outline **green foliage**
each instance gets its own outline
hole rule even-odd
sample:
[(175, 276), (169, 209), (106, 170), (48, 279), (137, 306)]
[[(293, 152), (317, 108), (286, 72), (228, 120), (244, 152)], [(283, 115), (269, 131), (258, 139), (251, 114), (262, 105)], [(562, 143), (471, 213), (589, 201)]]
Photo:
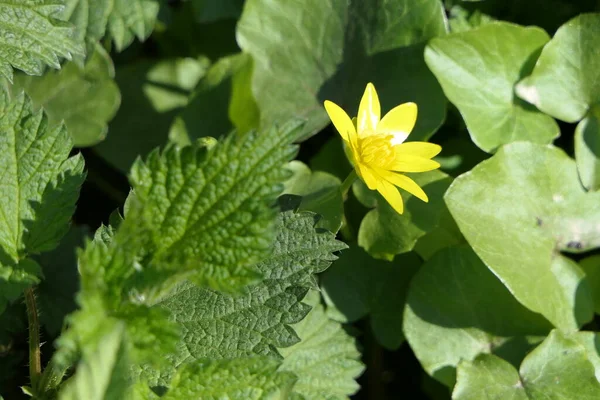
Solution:
[(0, 75), (12, 82), (14, 67), (32, 75), (41, 75), (46, 65), (56, 68), (60, 68), (60, 58), (70, 59), (75, 55), (83, 54), (83, 47), (74, 39), (74, 28), (59, 18), (64, 4), (59, 0), (52, 0), (43, 2), (36, 0), (1, 0), (0, 5), (0, 35), (2, 39), (0, 43)]
[[(504, 283), (518, 300), (532, 310), (540, 313), (556, 326), (567, 331), (575, 330), (592, 318), (593, 310), (591, 291), (580, 268), (573, 262), (555, 251), (579, 252), (600, 246), (600, 233), (597, 222), (600, 217), (599, 193), (586, 193), (579, 182), (575, 162), (555, 147), (522, 142), (504, 146), (492, 158), (481, 163), (470, 172), (456, 179), (444, 197), (449, 209), (468, 242), (483, 261)], [(536, 289), (530, 289), (533, 281)]]
[[(252, 89), (260, 109), (262, 123), (301, 116), (307, 120), (304, 130), (305, 136), (310, 136), (322, 129), (328, 122), (322, 103), (326, 98), (340, 104), (355, 107), (366, 83), (371, 80), (378, 87), (386, 87), (380, 94), (383, 108), (387, 110), (402, 102), (413, 101), (419, 104), (420, 114), (413, 136), (420, 139), (427, 138), (438, 128), (444, 117), (444, 98), (437, 83), (423, 62), (421, 55), (423, 43), (432, 37), (444, 34), (446, 30), (442, 6), (437, 0), (429, 0), (416, 3), (404, 0), (377, 2), (366, 0), (351, 2), (336, 0), (313, 0), (309, 2), (284, 2), (275, 7), (267, 0), (248, 0), (237, 28), (239, 46), (254, 57), (255, 67), (252, 82)], [(357, 112), (354, 107), (349, 113)]]
[[(0, 0), (0, 398), (45, 400), (102, 399), (110, 400), (428, 398), (438, 400), (588, 400), (600, 398), (600, 7), (596, 0), (304, 0)], [(365, 128), (352, 143), (341, 141), (351, 126), (331, 125), (322, 102), (330, 99), (354, 118), (368, 81), (378, 88), (382, 115), (404, 102), (415, 102), (419, 111), (407, 146), (391, 145)], [(377, 165), (428, 139), (442, 147), (439, 171), (405, 172), (425, 193), (417, 198), (400, 188), (405, 211), (399, 215), (378, 192), (366, 187), (364, 171), (354, 174), (354, 165)], [(378, 189), (394, 200), (382, 181)]]
[(11, 300), (19, 296), (21, 288), (38, 282), (42, 274), (39, 265), (28, 256), (54, 249), (67, 231), (83, 179), (83, 158), (79, 156), (68, 157), (73, 145), (64, 125), (51, 126), (43, 111), (34, 111), (31, 100), (23, 93), (11, 100), (5, 92), (0, 91), (0, 130), (2, 137), (0, 144), (0, 163), (3, 169), (0, 187), (0, 281), (3, 297)]
[(75, 62), (70, 62), (59, 71), (49, 72), (40, 78), (21, 74), (15, 76), (13, 85), (8, 88), (16, 94), (23, 90), (29, 95), (36, 107), (43, 107), (47, 113), (51, 123), (65, 122), (66, 127), (71, 135), (75, 146), (81, 147), (94, 145), (104, 139), (108, 130), (107, 124), (114, 116), (119, 106), (120, 98), (118, 87), (113, 80), (114, 76), (114, 69), (111, 59), (101, 46), (97, 46), (83, 67), (78, 66)]

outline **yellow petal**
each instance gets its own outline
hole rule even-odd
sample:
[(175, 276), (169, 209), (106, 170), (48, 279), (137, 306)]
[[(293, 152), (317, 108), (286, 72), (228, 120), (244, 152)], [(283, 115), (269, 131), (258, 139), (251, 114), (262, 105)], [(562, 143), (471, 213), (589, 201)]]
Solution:
[(377, 133), (382, 134), (393, 135), (392, 144), (396, 145), (404, 142), (414, 127), (417, 117), (418, 109), (415, 103), (410, 102), (399, 105), (388, 112), (377, 126)]
[(355, 133), (355, 128), (350, 118), (343, 109), (336, 104), (328, 100), (327, 99), (324, 103), (325, 108), (333, 124), (344, 140), (348, 141), (351, 133)]
[(357, 118), (357, 130), (360, 137), (364, 132), (368, 134), (374, 134), (380, 119), (380, 104), (377, 93), (373, 84), (372, 83), (368, 83), (360, 103)]
[(436, 144), (425, 142), (407, 142), (393, 147), (397, 157), (400, 158), (400, 155), (409, 155), (426, 158), (431, 158), (439, 154), (442, 148)]
[(378, 183), (381, 179), (373, 172), (371, 168), (361, 163), (356, 164), (357, 171), (360, 176), (370, 190), (374, 190), (377, 189)]
[(394, 209), (394, 210), (400, 214), (404, 213), (403, 212), (403, 201), (401, 196), (397, 188), (393, 185), (385, 180), (379, 180), (377, 190)]
[(377, 172), (381, 177), (394, 185), (399, 187), (403, 189), (425, 202), (428, 202), (428, 196), (416, 182), (407, 176), (396, 173), (389, 171), (377, 170)]
[(423, 172), (437, 169), (441, 166), (438, 162), (425, 158), (416, 156), (406, 155), (401, 155), (400, 157), (396, 158), (389, 168), (391, 170), (401, 172)]

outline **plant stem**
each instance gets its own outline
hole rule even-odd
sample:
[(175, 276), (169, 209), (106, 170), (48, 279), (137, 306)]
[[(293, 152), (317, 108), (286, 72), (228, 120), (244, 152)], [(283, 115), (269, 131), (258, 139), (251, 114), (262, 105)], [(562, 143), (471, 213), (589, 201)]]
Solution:
[(34, 289), (33, 288), (29, 288), (24, 291), (29, 327), (29, 365), (31, 385), (34, 389), (35, 388), (41, 374), (41, 355), (40, 348), (39, 325), (38, 313), (36, 305)]
[(347, 177), (343, 182), (340, 188), (343, 197), (345, 197), (348, 191), (354, 182), (357, 178), (358, 177), (356, 171), (353, 169)]

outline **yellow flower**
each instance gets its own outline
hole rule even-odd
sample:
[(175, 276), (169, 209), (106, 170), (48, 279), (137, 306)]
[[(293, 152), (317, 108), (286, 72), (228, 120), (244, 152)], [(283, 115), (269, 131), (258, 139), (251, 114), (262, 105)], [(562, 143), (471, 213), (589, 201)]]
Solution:
[(404, 142), (415, 125), (417, 114), (417, 105), (413, 103), (405, 103), (393, 108), (380, 120), (380, 105), (377, 93), (373, 84), (368, 83), (360, 103), (355, 125), (343, 109), (331, 101), (325, 101), (324, 106), (334, 125), (351, 151), (354, 167), (358, 175), (371, 190), (377, 190), (398, 213), (403, 213), (403, 201), (397, 187), (404, 189), (423, 201), (428, 202), (428, 197), (418, 184), (400, 172), (424, 172), (439, 168), (439, 163), (430, 159), (441, 151), (441, 146), (425, 142)]

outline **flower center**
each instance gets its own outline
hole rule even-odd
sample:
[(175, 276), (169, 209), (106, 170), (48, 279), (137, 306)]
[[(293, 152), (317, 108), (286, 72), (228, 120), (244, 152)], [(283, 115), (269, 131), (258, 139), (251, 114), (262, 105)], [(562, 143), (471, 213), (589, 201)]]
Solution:
[(358, 142), (358, 151), (361, 162), (369, 166), (385, 169), (391, 164), (392, 164), (395, 158), (395, 153), (392, 144), (393, 135), (379, 135), (375, 134), (360, 138)]

